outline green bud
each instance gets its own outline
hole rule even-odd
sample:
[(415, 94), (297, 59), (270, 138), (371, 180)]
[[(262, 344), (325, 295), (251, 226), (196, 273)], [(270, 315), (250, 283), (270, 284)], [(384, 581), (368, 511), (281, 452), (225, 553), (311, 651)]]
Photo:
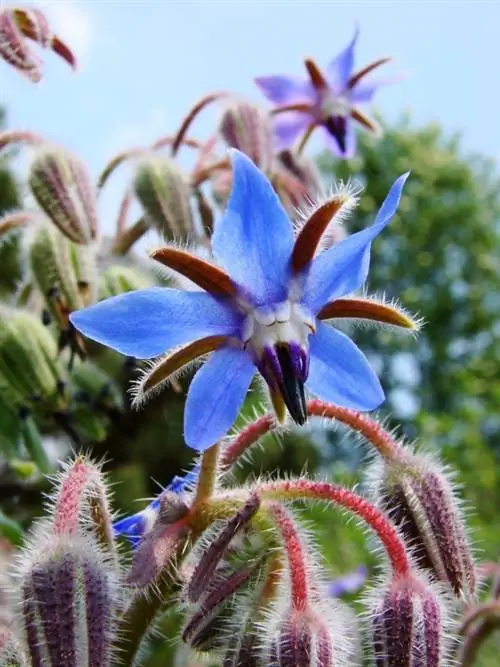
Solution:
[(60, 410), (66, 407), (65, 397), (61, 389), (66, 381), (66, 373), (58, 357), (57, 346), (51, 334), (37, 317), (25, 311), (2, 307), (0, 314), (0, 384), (10, 389), (13, 403), (20, 408), (29, 403), (34, 410), (39, 409)]
[(172, 161), (163, 157), (152, 155), (143, 160), (139, 165), (134, 180), (134, 189), (137, 197), (144, 209), (147, 222), (154, 227), (167, 239), (187, 239), (193, 231), (194, 226), (190, 204), (190, 192), (188, 184), (178, 166)]
[(151, 286), (152, 282), (145, 274), (140, 272), (137, 268), (123, 265), (115, 265), (108, 268), (101, 274), (99, 284), (99, 300), (101, 300), (127, 292), (146, 288)]
[(50, 146), (39, 150), (30, 168), (29, 183), (32, 192), (38, 204), (51, 220), (68, 239), (79, 244), (88, 244), (96, 237), (97, 217), (95, 193), (89, 176), (83, 164), (74, 156), (59, 148)]

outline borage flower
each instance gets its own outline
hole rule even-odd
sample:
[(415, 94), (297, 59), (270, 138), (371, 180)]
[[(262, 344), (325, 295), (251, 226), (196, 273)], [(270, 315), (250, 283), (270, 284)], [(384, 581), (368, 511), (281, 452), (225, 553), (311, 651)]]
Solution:
[(284, 115), (276, 119), (275, 130), (276, 140), (280, 149), (289, 147), (302, 133), (306, 138), (317, 127), (322, 127), (327, 147), (337, 155), (344, 158), (352, 157), (355, 151), (356, 139), (351, 119), (355, 121), (365, 128), (375, 133), (379, 131), (378, 125), (359, 110), (357, 104), (370, 102), (378, 87), (386, 82), (381, 81), (368, 83), (363, 82), (365, 76), (381, 65), (387, 63), (391, 58), (380, 58), (354, 74), (354, 51), (358, 37), (357, 30), (351, 42), (326, 68), (325, 72), (321, 71), (313, 60), (306, 59), (305, 64), (310, 80), (303, 80), (282, 76), (259, 77), (254, 80), (267, 98), (278, 106), (272, 113)]
[(395, 181), (372, 226), (317, 254), (316, 250), (333, 217), (352, 206), (352, 194), (340, 191), (314, 210), (297, 234), (269, 181), (245, 155), (232, 149), (233, 187), (226, 212), (216, 227), (211, 243), (218, 266), (182, 250), (166, 246), (152, 253), (152, 257), (190, 279), (204, 290), (188, 292), (159, 286), (115, 296), (71, 315), (72, 324), (88, 337), (131, 357), (152, 358), (180, 346), (152, 366), (138, 388), (138, 402), (191, 362), (212, 351), (211, 357), (197, 372), (189, 387), (184, 418), (184, 433), (187, 444), (200, 452), (212, 445), (227, 432), (235, 420), (257, 369), (266, 381), (277, 416), (283, 422), (287, 410), (298, 425), (306, 421), (305, 385), (314, 396), (356, 410), (373, 410), (383, 402), (384, 394), (377, 378), (363, 354), (347, 336), (322, 321), (326, 319), (346, 317), (376, 320), (405, 328), (415, 328), (415, 323), (397, 308), (365, 299), (340, 299), (360, 287), (367, 278), (371, 241), (384, 229), (396, 211), (407, 173)]
[(161, 510), (162, 498), (166, 492), (172, 494), (176, 494), (180, 496), (185, 492), (190, 490), (197, 480), (199, 472), (199, 465), (197, 465), (184, 476), (175, 476), (172, 480), (162, 491), (159, 495), (155, 498), (142, 510), (132, 515), (125, 517), (114, 522), (113, 527), (115, 534), (126, 537), (134, 547), (138, 545), (142, 539), (153, 527)]

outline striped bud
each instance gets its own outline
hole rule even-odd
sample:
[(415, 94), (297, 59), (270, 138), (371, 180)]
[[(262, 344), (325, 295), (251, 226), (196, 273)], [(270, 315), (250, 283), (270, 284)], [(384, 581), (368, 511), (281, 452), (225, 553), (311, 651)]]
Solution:
[(68, 239), (78, 244), (89, 244), (97, 235), (97, 216), (95, 192), (90, 178), (85, 167), (81, 161), (70, 153), (60, 148), (49, 146), (39, 149), (30, 167), (29, 184), (32, 192), (38, 204), (51, 220)]
[(143, 159), (139, 165), (134, 180), (134, 191), (144, 210), (147, 223), (154, 227), (167, 239), (187, 240), (195, 229), (190, 205), (190, 191), (187, 182), (179, 168), (173, 161), (156, 155), (152, 155)]
[(373, 646), (376, 667), (439, 667), (445, 664), (444, 633), (444, 611), (439, 597), (427, 583), (412, 574), (401, 579), (394, 578), (382, 593), (377, 592), (371, 611)]
[(152, 280), (137, 268), (123, 265), (109, 266), (100, 276), (99, 281), (99, 300), (101, 300), (127, 292), (142, 289), (151, 286)]
[(417, 565), (425, 570), (436, 580), (443, 582), (457, 598), (474, 599), (477, 587), (475, 568), (458, 498), (446, 471), (440, 463), (426, 456), (409, 454), (401, 463), (394, 461), (384, 463), (381, 471), (377, 465), (373, 476), (376, 481), (376, 502), (385, 511), (399, 528), (407, 545), (412, 551)]
[(269, 172), (271, 168), (273, 159), (273, 136), (272, 125), (268, 113), (257, 105), (244, 101), (232, 101), (231, 105), (226, 108), (220, 121), (219, 132), (228, 146), (236, 148), (246, 154), (263, 172)]
[(56, 342), (38, 318), (25, 311), (10, 309), (3, 307), (0, 316), (0, 382), (8, 386), (12, 393), (12, 399), (19, 407), (27, 405), (54, 410), (63, 410), (66, 404), (66, 399), (62, 390), (67, 380), (66, 371), (58, 358)]
[(111, 649), (114, 632), (114, 617), (117, 606), (116, 586), (113, 572), (110, 568), (96, 541), (88, 535), (67, 535), (54, 538), (53, 542), (46, 539), (45, 544), (34, 542), (35, 549), (30, 553), (19, 583), (20, 606), (25, 640), (33, 667), (55, 667), (84, 665), (88, 667), (107, 667), (111, 660)]

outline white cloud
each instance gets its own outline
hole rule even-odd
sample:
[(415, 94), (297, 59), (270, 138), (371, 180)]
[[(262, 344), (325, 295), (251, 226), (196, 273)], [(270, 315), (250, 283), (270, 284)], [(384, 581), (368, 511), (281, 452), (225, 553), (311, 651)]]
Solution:
[(75, 54), (80, 71), (84, 67), (85, 63), (93, 37), (93, 27), (90, 15), (86, 9), (81, 5), (69, 0), (39, 0), (35, 3), (44, 10), (52, 30), (60, 39), (68, 45)]

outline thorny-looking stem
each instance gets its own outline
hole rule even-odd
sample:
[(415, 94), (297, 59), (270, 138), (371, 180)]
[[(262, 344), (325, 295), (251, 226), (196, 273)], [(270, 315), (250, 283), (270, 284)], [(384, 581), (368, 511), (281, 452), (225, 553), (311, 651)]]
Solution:
[(224, 471), (228, 470), (246, 451), (262, 437), (274, 428), (276, 424), (273, 415), (268, 414), (247, 425), (239, 433), (224, 449), (221, 456), (221, 466)]
[(305, 611), (308, 605), (309, 598), (308, 581), (308, 575), (304, 551), (304, 547), (300, 535), (290, 514), (282, 504), (278, 503), (269, 503), (268, 508), (273, 516), (274, 522), (280, 532), (283, 545), (288, 561), (290, 576), (290, 591), (293, 608), (298, 611)]
[(405, 458), (405, 454), (401, 447), (383, 427), (376, 421), (359, 412), (317, 400), (311, 400), (307, 406), (309, 416), (318, 416), (323, 417), (340, 422), (344, 424), (360, 434), (372, 445), (376, 448), (380, 455), (389, 461), (401, 461)]
[(373, 529), (380, 539), (385, 548), (395, 575), (404, 577), (408, 574), (411, 568), (406, 549), (395, 528), (382, 513), (364, 498), (345, 488), (327, 483), (317, 482), (306, 480), (293, 480), (263, 483), (257, 486), (256, 490), (261, 496), (263, 500), (270, 499), (283, 501), (312, 499), (335, 503), (354, 513)]

